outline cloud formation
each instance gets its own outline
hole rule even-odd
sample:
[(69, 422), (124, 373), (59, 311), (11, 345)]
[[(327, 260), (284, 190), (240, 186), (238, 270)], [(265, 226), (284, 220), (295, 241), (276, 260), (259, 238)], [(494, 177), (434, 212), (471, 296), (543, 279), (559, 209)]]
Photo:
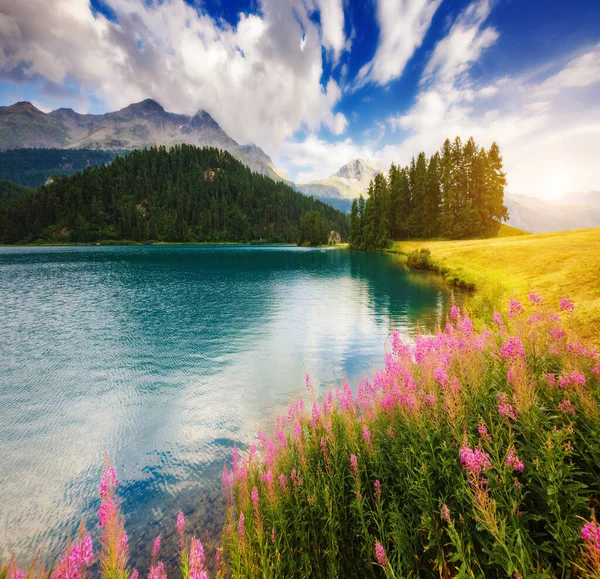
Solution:
[[(23, 2), (0, 0), (0, 78), (14, 82), (42, 80), (48, 89), (75, 83), (81, 88), (83, 102), (87, 92), (92, 92), (110, 107), (117, 108), (145, 98), (154, 98), (168, 110), (191, 114), (202, 108), (208, 110), (232, 137), (242, 142), (254, 141), (275, 146), (303, 125), (311, 132), (326, 127), (336, 135), (344, 132), (347, 120), (335, 108), (341, 97), (341, 90), (333, 78), (323, 80), (322, 44), (337, 59), (346, 45), (342, 0), (318, 0), (313, 4), (299, 0), (261, 0), (259, 14), (241, 14), (235, 27), (179, 0), (147, 3), (142, 0), (107, 0), (106, 4), (116, 16), (115, 22), (92, 12), (88, 0), (30, 0)], [(314, 23), (314, 11), (320, 12), (321, 27)]]
[(356, 81), (356, 87), (362, 86), (368, 82), (385, 85), (392, 80), (400, 77), (408, 61), (421, 44), (426, 33), (430, 26), (433, 16), (442, 0), (377, 0), (377, 19), (380, 31), (379, 41), (374, 58), (360, 69)]

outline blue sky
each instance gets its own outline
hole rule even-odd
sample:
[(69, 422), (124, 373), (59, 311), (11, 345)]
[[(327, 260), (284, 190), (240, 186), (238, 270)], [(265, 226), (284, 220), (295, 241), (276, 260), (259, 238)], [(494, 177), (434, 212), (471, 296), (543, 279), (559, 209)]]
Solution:
[(240, 143), (256, 142), (298, 183), (323, 178), (354, 157), (366, 157), (386, 168), (392, 161), (405, 165), (420, 149), (432, 154), (446, 138), (474, 136), (485, 147), (496, 139), (504, 155), (510, 191), (546, 197), (600, 186), (600, 1), (578, 0), (567, 3), (556, 0), (369, 0), (354, 3), (347, 0), (161, 0), (30, 0), (23, 2), (0, 0), (0, 105), (28, 99), (45, 111), (65, 105), (82, 112), (102, 113), (151, 96), (171, 111), (192, 114), (203, 107)]

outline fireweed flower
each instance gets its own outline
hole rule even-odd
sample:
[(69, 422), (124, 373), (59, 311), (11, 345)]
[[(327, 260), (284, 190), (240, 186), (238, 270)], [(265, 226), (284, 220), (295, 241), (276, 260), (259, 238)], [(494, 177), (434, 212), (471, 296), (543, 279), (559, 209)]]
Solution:
[(480, 449), (471, 449), (466, 442), (460, 450), (460, 459), (463, 469), (471, 472), (476, 475), (484, 472), (489, 468), (491, 468), (489, 454)]
[(504, 326), (504, 322), (502, 317), (500, 313), (498, 312), (494, 312), (493, 317), (493, 321), (496, 326), (500, 327)]
[(242, 512), (239, 517), (237, 531), (241, 541), (243, 542), (245, 539), (245, 520), (244, 513)]
[(564, 399), (558, 406), (559, 409), (569, 414), (574, 415), (575, 413), (575, 409), (572, 405), (570, 401), (568, 399)]
[(452, 320), (456, 320), (460, 315), (460, 308), (457, 306), (452, 306), (450, 312), (450, 316)]
[(535, 305), (539, 305), (543, 303), (543, 301), (541, 297), (537, 294), (533, 292), (529, 292), (529, 299), (531, 303)]
[(510, 360), (515, 359), (520, 357), (525, 359), (525, 351), (522, 342), (520, 338), (515, 336), (511, 336), (500, 348), (500, 357), (506, 360)]
[(21, 570), (17, 569), (16, 568), (13, 574), (13, 579), (25, 579), (25, 572)]
[(279, 478), (279, 482), (281, 490), (285, 493), (287, 490), (287, 482), (285, 474), (281, 473)]
[(191, 545), (189, 559), (190, 575), (190, 579), (194, 576), (199, 577), (200, 573), (204, 570), (204, 565), (205, 557), (203, 547), (200, 541), (196, 539), (193, 539)]
[(518, 300), (514, 299), (511, 299), (509, 303), (509, 307), (508, 318), (512, 318), (523, 312), (523, 308), (521, 304)]
[(112, 519), (115, 513), (115, 507), (113, 501), (109, 497), (105, 502), (101, 503), (98, 512), (98, 517), (99, 521), (98, 523), (100, 527), (106, 527), (107, 523)]
[(168, 579), (165, 571), (163, 562), (159, 560), (158, 565), (152, 566), (149, 574), (147, 579)]
[(562, 298), (559, 305), (561, 311), (572, 312), (575, 308), (574, 304), (571, 300), (567, 298)]
[(387, 557), (384, 549), (380, 542), (376, 540), (375, 549), (375, 553), (377, 561), (380, 566), (385, 567), (387, 564)]
[(379, 480), (375, 480), (374, 483), (374, 485), (376, 496), (377, 501), (380, 502), (381, 498), (381, 484)]
[(358, 464), (356, 455), (352, 454), (351, 453), (350, 458), (351, 468), (355, 478), (356, 479), (358, 480)]
[(176, 532), (180, 539), (183, 537), (184, 530), (185, 528), (185, 521), (184, 516), (182, 511), (180, 511), (177, 518), (176, 527)]
[(371, 442), (371, 433), (369, 427), (366, 425), (364, 425), (362, 431), (362, 438), (365, 443), (369, 446), (370, 446)]
[(551, 388), (555, 387), (556, 383), (556, 378), (554, 374), (543, 374), (543, 378), (546, 382), (547, 385)]
[(120, 552), (128, 556), (129, 552), (128, 542), (128, 538), (127, 534), (123, 534), (119, 543), (119, 548)]
[(500, 415), (506, 416), (516, 420), (516, 416), (515, 411), (510, 403), (506, 402), (503, 396), (499, 395), (497, 398), (498, 402), (498, 411)]
[(256, 486), (252, 488), (251, 499), (254, 506), (255, 507), (257, 507), (259, 502), (259, 495), (257, 487)]
[(482, 441), (490, 441), (491, 437), (488, 432), (486, 426), (482, 424), (481, 423), (478, 427), (478, 432)]
[(513, 449), (511, 449), (507, 457), (506, 462), (507, 467), (520, 472), (524, 469), (524, 464), (518, 457)]
[(161, 535), (159, 534), (155, 540), (152, 551), (152, 560), (155, 561), (158, 559), (159, 551), (160, 551), (161, 539)]
[(276, 529), (272, 528), (271, 539), (271, 541), (274, 545), (275, 541), (275, 530)]
[(450, 522), (450, 510), (446, 504), (443, 504), (441, 508), (440, 515), (442, 520), (446, 522)]
[(131, 579), (138, 579), (139, 575), (138, 571), (136, 570), (134, 570), (131, 575), (130, 578)]
[(558, 341), (565, 337), (566, 336), (566, 332), (564, 329), (560, 328), (552, 328), (549, 333), (550, 337), (553, 341)]

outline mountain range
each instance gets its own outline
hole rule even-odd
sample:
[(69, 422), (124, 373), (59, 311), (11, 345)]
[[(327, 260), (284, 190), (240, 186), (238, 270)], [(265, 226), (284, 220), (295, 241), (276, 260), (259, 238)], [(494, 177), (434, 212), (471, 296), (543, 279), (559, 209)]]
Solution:
[(275, 168), (269, 156), (254, 144), (242, 146), (232, 139), (206, 111), (200, 110), (193, 117), (168, 112), (154, 100), (148, 99), (117, 111), (104, 114), (81, 114), (64, 107), (45, 114), (29, 102), (20, 102), (10, 106), (0, 107), (0, 149), (31, 148), (54, 148), (110, 150), (120, 151), (138, 149), (156, 145), (171, 146), (184, 143), (201, 147), (210, 146), (225, 150), (254, 171), (279, 181), (287, 181)]
[[(367, 192), (370, 181), (384, 169), (371, 160), (357, 159), (350, 161), (329, 177), (303, 184), (293, 184), (275, 165), (269, 156), (255, 144), (241, 145), (231, 138), (207, 112), (201, 109), (193, 116), (169, 113), (155, 100), (147, 99), (116, 111), (103, 114), (81, 114), (64, 107), (45, 114), (29, 102), (20, 102), (13, 105), (0, 107), (0, 149), (38, 148), (85, 149), (120, 152), (158, 145), (171, 146), (184, 143), (200, 146), (210, 146), (225, 150), (255, 172), (286, 183), (301, 192), (326, 202), (340, 210), (348, 212), (353, 199)], [(510, 212), (508, 224), (533, 233), (587, 227), (600, 227), (600, 192), (593, 191), (586, 193), (571, 193), (551, 202), (524, 195), (505, 194), (505, 202)]]

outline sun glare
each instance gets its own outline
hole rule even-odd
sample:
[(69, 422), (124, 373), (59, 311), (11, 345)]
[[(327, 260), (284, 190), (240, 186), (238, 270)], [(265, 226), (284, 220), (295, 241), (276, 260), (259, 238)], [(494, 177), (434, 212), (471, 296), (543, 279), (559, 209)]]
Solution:
[(566, 181), (565, 176), (557, 173), (548, 175), (545, 179), (545, 190), (547, 198), (556, 198), (562, 195), (566, 192)]

